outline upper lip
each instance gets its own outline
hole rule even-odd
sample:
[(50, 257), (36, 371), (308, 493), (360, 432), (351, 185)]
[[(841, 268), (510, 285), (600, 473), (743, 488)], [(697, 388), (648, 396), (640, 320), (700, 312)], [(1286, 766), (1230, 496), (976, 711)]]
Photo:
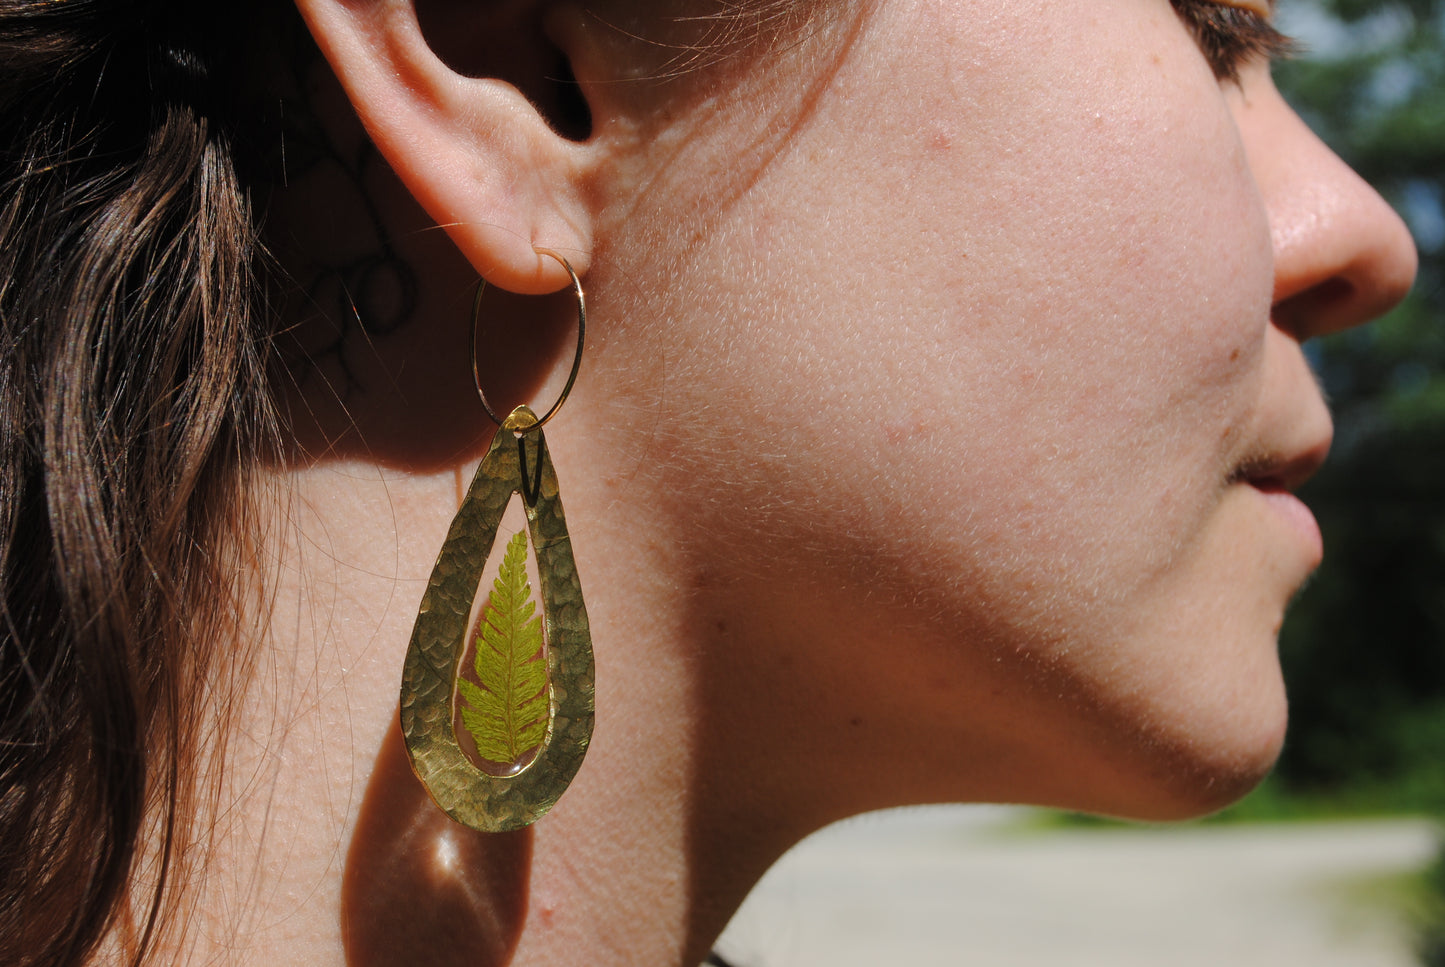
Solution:
[(1329, 451), (1332, 433), (1326, 432), (1323, 436), (1298, 447), (1268, 451), (1244, 461), (1232, 475), (1232, 480), (1245, 482), (1259, 489), (1294, 491), (1304, 484), (1322, 465)]

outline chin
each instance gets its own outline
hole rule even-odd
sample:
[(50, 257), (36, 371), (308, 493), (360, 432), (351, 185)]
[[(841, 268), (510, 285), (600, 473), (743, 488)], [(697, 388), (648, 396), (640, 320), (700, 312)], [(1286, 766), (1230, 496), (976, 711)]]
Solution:
[[(1200, 817), (1230, 806), (1256, 788), (1273, 770), (1285, 741), (1289, 708), (1278, 653), (1277, 634), (1282, 617), (1281, 586), (1263, 582), (1256, 598), (1234, 593), (1202, 598), (1191, 607), (1179, 609), (1197, 635), (1176, 634), (1164, 640), (1174, 647), (1154, 652), (1165, 657), (1134, 681), (1136, 689), (1112, 708), (1107, 718), (1117, 729), (1113, 760), (1121, 775), (1138, 781), (1123, 783), (1132, 800), (1108, 811), (1146, 820), (1174, 820)], [(1235, 609), (1220, 626), (1207, 624), (1210, 607), (1227, 613), (1228, 607)]]
[(1159, 822), (1195, 819), (1215, 813), (1235, 803), (1254, 790), (1268, 776), (1278, 756), (1278, 743), (1271, 753), (1258, 758), (1199, 770), (1190, 775), (1172, 780), (1161, 800), (1131, 818)]
[(1054, 801), (1043, 804), (1122, 818), (1154, 822), (1186, 820), (1211, 814), (1231, 805), (1256, 788), (1273, 769), (1284, 743), (1287, 720), (1287, 703), (1277, 661), (1269, 661), (1236, 678), (1222, 676), (1206, 683), (1195, 679), (1195, 688), (1156, 693), (1146, 700), (1115, 708), (1100, 719), (1091, 744), (1097, 756), (1083, 755), (1069, 775), (1073, 781), (1060, 788)]
[(1186, 722), (1187, 728), (1174, 731), (1170, 738), (1154, 737), (1147, 751), (1147, 784), (1153, 787), (1153, 794), (1142, 797), (1121, 815), (1148, 821), (1176, 821), (1206, 816), (1231, 805), (1255, 789), (1271, 773), (1283, 746), (1288, 718), (1282, 683), (1274, 696), (1257, 696), (1248, 706), (1228, 708), (1223, 716), (1212, 716), (1205, 722)]

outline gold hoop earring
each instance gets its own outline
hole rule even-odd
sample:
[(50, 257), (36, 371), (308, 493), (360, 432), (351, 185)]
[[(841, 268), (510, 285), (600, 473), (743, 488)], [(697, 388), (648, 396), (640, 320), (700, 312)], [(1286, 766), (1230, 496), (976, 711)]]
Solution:
[[(594, 663), (588, 621), (554, 471), (541, 426), (559, 410), (575, 383), (585, 339), (585, 300), (580, 280), (567, 259), (549, 249), (536, 250), (560, 262), (569, 274), (578, 307), (578, 341), (572, 369), (561, 395), (540, 419), (524, 404), (499, 420), (481, 388), (475, 341), (485, 281), (480, 282), (473, 308), (471, 342), (474, 381), (485, 410), (499, 428), (453, 520), (422, 600), (404, 665), (400, 704), (401, 726), (412, 767), (435, 802), (456, 821), (480, 831), (499, 832), (530, 825), (550, 809), (575, 777), (590, 742), (594, 716)], [(473, 606), (505, 512), (515, 495), (521, 498), (527, 524), (506, 542), (495, 580), (468, 642)], [(542, 613), (536, 616), (526, 569), (527, 535), (534, 550)], [(476, 755), (465, 752), (456, 726), (459, 717)], [(469, 650), (473, 657), (470, 676), (463, 665)]]

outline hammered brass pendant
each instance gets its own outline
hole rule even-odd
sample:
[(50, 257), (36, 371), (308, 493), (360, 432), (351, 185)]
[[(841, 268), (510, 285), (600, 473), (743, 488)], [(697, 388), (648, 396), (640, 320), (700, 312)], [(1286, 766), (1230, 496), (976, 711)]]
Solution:
[[(455, 820), (479, 831), (500, 832), (530, 825), (552, 807), (576, 775), (590, 741), (594, 716), (594, 665), (589, 626), (553, 467), (536, 415), (521, 405), (506, 419), (481, 462), (442, 547), (420, 607), (404, 665), (400, 709), (402, 731), (413, 768), (435, 802)], [(514, 494), (521, 495), (537, 566), (546, 670), (546, 718), (544, 735), (535, 755), (504, 774), (491, 774), (472, 761), (462, 749), (456, 730), (458, 691), (473, 606), (503, 515)]]

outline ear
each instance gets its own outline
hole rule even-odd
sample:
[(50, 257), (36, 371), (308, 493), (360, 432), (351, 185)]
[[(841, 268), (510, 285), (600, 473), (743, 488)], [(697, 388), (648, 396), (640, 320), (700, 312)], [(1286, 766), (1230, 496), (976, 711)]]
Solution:
[(534, 250), (549, 247), (567, 256), (579, 274), (586, 272), (591, 250), (592, 217), (583, 191), (586, 147), (560, 136), (517, 88), (497, 79), (461, 75), (441, 60), (426, 42), (411, 0), (296, 0), (301, 13), (376, 146), (413, 195), (490, 284), (521, 294), (541, 294), (563, 288), (569, 281), (561, 265)]

